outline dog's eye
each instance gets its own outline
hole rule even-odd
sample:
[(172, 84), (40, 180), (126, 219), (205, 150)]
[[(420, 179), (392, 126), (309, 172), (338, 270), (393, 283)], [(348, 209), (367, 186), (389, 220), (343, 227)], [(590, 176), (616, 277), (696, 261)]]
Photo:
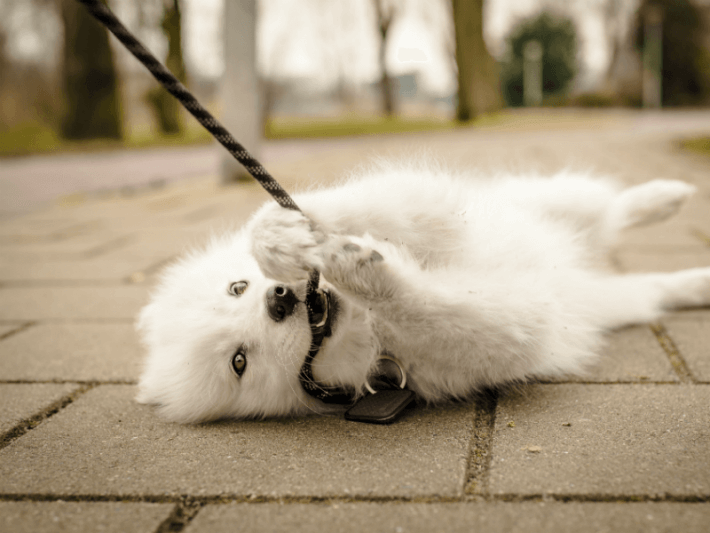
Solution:
[(239, 296), (244, 293), (248, 286), (248, 282), (244, 281), (234, 282), (230, 283), (228, 290), (229, 294), (235, 296)]
[(238, 377), (241, 377), (245, 370), (247, 363), (246, 356), (245, 352), (243, 348), (239, 348), (233, 356), (232, 358), (231, 365), (232, 369)]

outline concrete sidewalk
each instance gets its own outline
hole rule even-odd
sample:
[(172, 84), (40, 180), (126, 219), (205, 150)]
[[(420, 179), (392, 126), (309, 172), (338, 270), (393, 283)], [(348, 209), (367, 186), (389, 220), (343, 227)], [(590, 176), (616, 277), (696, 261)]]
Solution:
[[(566, 531), (709, 531), (710, 510), (710, 309), (677, 313), (650, 327), (636, 327), (612, 334), (598, 366), (585, 379), (532, 385), (514, 394), (435, 409), (416, 408), (394, 426), (379, 427), (326, 418), (219, 423), (184, 427), (160, 420), (151, 409), (133, 402), (141, 355), (132, 324), (160, 268), (191, 244), (198, 243), (213, 230), (238, 226), (268, 196), (254, 184), (220, 188), (215, 177), (206, 176), (155, 188), (66, 198), (50, 208), (0, 223), (0, 466), (0, 532), (45, 531), (188, 532), (239, 531), (523, 531), (527, 533)], [(672, 142), (681, 135), (710, 134), (710, 114), (697, 112), (648, 115), (607, 113), (561, 114), (552, 120), (524, 114), (518, 122), (483, 129), (344, 140), (276, 162), (270, 169), (290, 192), (311, 183), (328, 183), (370, 155), (411, 155), (423, 149), (446, 161), (484, 171), (533, 169), (547, 173), (565, 167), (591, 169), (635, 184), (655, 178), (683, 179), (698, 186), (699, 192), (679, 216), (664, 225), (629, 233), (613, 259), (621, 271), (668, 270), (710, 265), (710, 158), (680, 151)]]

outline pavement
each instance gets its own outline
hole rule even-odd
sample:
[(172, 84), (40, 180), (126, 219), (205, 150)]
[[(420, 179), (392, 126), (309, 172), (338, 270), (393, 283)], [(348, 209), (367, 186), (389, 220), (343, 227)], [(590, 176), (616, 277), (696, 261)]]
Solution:
[[(84, 153), (66, 153), (8, 158), (0, 161), (0, 221), (49, 206), (58, 199), (70, 197), (79, 198), (87, 194), (106, 194), (119, 190), (127, 194), (138, 188), (152, 187), (157, 188), (182, 180), (219, 174), (222, 158), (231, 156), (215, 142), (211, 145), (144, 149), (128, 151), (124, 150)], [(269, 168), (283, 160), (291, 160), (303, 152), (313, 156), (320, 151), (331, 150), (334, 144), (332, 140), (293, 140), (265, 141), (260, 148), (260, 161)]]
[[(0, 532), (57, 531), (211, 532), (216, 531), (428, 531), (552, 532), (571, 531), (708, 532), (710, 525), (710, 309), (676, 312), (655, 324), (614, 331), (596, 366), (583, 378), (533, 384), (502, 394), (453, 405), (414, 409), (393, 426), (372, 426), (327, 417), (257, 421), (228, 421), (190, 427), (169, 423), (133, 400), (142, 356), (132, 324), (162, 266), (214, 231), (239, 226), (268, 196), (253, 183), (222, 187), (212, 172), (176, 180), (66, 195), (41, 208), (0, 221)], [(710, 157), (683, 151), (677, 145), (678, 138), (710, 133), (710, 111), (657, 112), (560, 112), (515, 114), (510, 120), (484, 128), (303, 143), (273, 159), (270, 170), (289, 191), (332, 181), (374, 155), (409, 157), (425, 152), (456, 166), (472, 167), (483, 173), (532, 169), (544, 173), (566, 168), (589, 169), (633, 184), (656, 178), (683, 179), (698, 186), (698, 193), (677, 218), (662, 225), (628, 233), (612, 259), (619, 271), (663, 271), (710, 265)], [(96, 154), (84, 159), (84, 173), (107, 163)]]

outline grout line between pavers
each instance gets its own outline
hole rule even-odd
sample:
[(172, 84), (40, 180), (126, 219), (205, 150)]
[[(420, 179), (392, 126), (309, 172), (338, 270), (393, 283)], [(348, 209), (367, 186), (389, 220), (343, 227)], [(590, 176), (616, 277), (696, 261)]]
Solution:
[(135, 285), (144, 283), (149, 276), (156, 273), (175, 260), (179, 254), (174, 254), (153, 264), (141, 270), (136, 271), (123, 278), (123, 283)]
[(82, 395), (97, 386), (88, 384), (82, 385), (77, 389), (51, 404), (34, 415), (21, 421), (8, 431), (0, 436), (0, 450), (8, 446), (13, 442), (40, 425), (46, 420), (62, 410)]
[(96, 220), (80, 222), (66, 227), (62, 230), (47, 234), (32, 234), (28, 235), (16, 234), (12, 234), (0, 237), (0, 244), (9, 245), (21, 245), (27, 243), (52, 243), (64, 240), (81, 234), (88, 230), (96, 229), (100, 223)]
[(12, 329), (4, 334), (0, 335), (0, 340), (3, 340), (14, 335), (23, 331), (35, 325), (37, 323), (33, 321), (29, 321), (19, 325), (14, 329)]
[[(133, 385), (137, 384), (137, 380), (127, 379), (90, 380), (74, 379), (58, 379), (0, 379), (0, 384), (66, 384), (64, 383), (75, 384), (108, 385)], [(606, 382), (596, 381), (576, 381), (536, 382), (533, 385), (583, 385), (604, 386), (627, 385), (639, 385), (644, 386), (669, 385), (678, 386), (683, 384), (677, 381), (653, 381), (649, 380), (627, 381), (610, 381)], [(709, 383), (704, 381), (693, 381), (694, 384), (703, 385)]]
[(190, 500), (183, 500), (178, 502), (173, 510), (167, 518), (155, 529), (154, 533), (178, 533), (184, 530), (197, 515), (205, 504)]
[(8, 280), (0, 280), (0, 287), (7, 288), (21, 288), (44, 287), (50, 286), (53, 287), (84, 287), (107, 286), (126, 286), (126, 278), (119, 278), (110, 279), (30, 279)]
[(527, 501), (555, 501), (565, 503), (639, 503), (646, 502), (661, 503), (665, 502), (676, 503), (706, 503), (710, 502), (710, 494), (696, 495), (670, 494), (573, 494), (558, 493), (538, 494), (521, 495), (513, 493), (507, 494), (498, 494), (488, 497), (489, 501), (513, 502), (512, 503)]
[[(631, 385), (634, 386), (649, 386), (649, 387), (661, 385), (666, 386), (666, 385), (679, 386), (683, 385), (683, 382), (675, 381), (653, 381), (649, 380), (629, 381), (610, 381), (606, 382), (596, 381), (578, 381), (538, 381), (529, 383), (528, 385), (543, 386), (572, 385), (603, 386)], [(703, 384), (703, 382), (693, 381), (694, 384)]]
[(690, 230), (691, 235), (696, 238), (702, 241), (705, 245), (710, 246), (710, 236), (709, 236), (703, 231), (693, 226)]
[(132, 234), (111, 238), (102, 243), (86, 249), (86, 250), (74, 252), (51, 252), (49, 253), (37, 251), (26, 251), (20, 250), (20, 252), (25, 254), (24, 257), (37, 260), (50, 259), (69, 262), (79, 262), (96, 258), (112, 251), (119, 250), (136, 238)]
[(139, 503), (168, 503), (183, 504), (187, 506), (203, 506), (209, 504), (225, 504), (238, 503), (261, 504), (273, 503), (296, 504), (316, 504), (332, 502), (347, 503), (456, 503), (479, 500), (482, 498), (462, 497), (423, 496), (416, 497), (378, 496), (307, 496), (269, 496), (228, 494), (211, 496), (192, 496), (183, 494), (163, 495), (145, 494), (141, 495), (131, 494), (68, 494), (52, 493), (48, 494), (36, 493), (4, 493), (0, 493), (0, 501), (26, 501), (49, 502), (56, 501), (79, 502), (116, 502)]
[(24, 380), (20, 379), (16, 380), (8, 380), (0, 379), (0, 385), (21, 384), (33, 385), (38, 384), (72, 384), (84, 386), (89, 386), (93, 387), (101, 385), (135, 385), (139, 382), (128, 379), (100, 380), (61, 379), (35, 380)]
[(676, 345), (668, 333), (667, 329), (662, 324), (658, 323), (649, 325), (650, 329), (666, 354), (673, 369), (682, 383), (698, 383), (679, 351)]
[[(130, 386), (137, 385), (139, 381), (132, 379), (110, 379), (102, 380), (62, 379), (57, 378), (55, 379), (0, 379), (0, 385), (27, 385), (50, 384), (72, 384), (84, 386), (115, 385), (125, 385)], [(569, 382), (546, 382), (536, 383), (540, 385), (598, 385), (602, 386), (625, 385), (671, 385), (678, 386), (683, 384), (676, 381), (612, 382), (587, 382), (571, 381)], [(487, 423), (494, 424), (496, 416), (489, 413), (477, 414), (474, 417), (474, 435), (479, 428), (485, 433)], [(474, 451), (473, 443), (477, 442), (483, 445), (483, 441), (475, 435), (473, 436), (471, 451)], [(710, 382), (697, 381), (693, 384), (704, 385), (710, 384)], [(488, 422), (484, 418), (493, 416)], [(469, 460), (467, 468), (473, 466)]]
[(230, 495), (210, 496), (168, 495), (109, 495), (43, 494), (39, 493), (19, 494), (0, 494), (0, 501), (13, 502), (27, 501), (36, 502), (114, 502), (137, 503), (171, 503), (183, 506), (183, 512), (194, 513), (190, 519), (205, 505), (222, 505), (239, 503), (256, 505), (273, 503), (286, 504), (362, 503), (397, 504), (450, 504), (480, 502), (504, 502), (517, 503), (531, 501), (556, 501), (564, 503), (618, 503), (622, 502), (635, 503), (645, 502), (662, 503), (710, 503), (710, 494), (692, 495), (684, 494), (583, 494), (549, 493), (521, 494), (511, 493), (480, 495), (465, 495), (458, 497), (424, 496), (409, 497), (385, 496), (261, 496)]
[(471, 495), (483, 495), (487, 489), (488, 476), (490, 465), (492, 444), (498, 400), (498, 391), (486, 391), (479, 397), (475, 411), (473, 428), (469, 446), (466, 468), (466, 477), (464, 483), (464, 493)]
[[(54, 324), (133, 324), (136, 320), (133, 318), (123, 318), (119, 317), (111, 318), (88, 318), (82, 317), (80, 318), (45, 318), (38, 320), (31, 321), (33, 325)], [(0, 325), (15, 325), (20, 320), (0, 320)]]
[(201, 207), (190, 212), (182, 216), (181, 219), (189, 223), (197, 223), (214, 218), (216, 213), (217, 213), (225, 207), (220, 204), (212, 204), (210, 205)]
[(24, 288), (53, 286), (51, 287), (114, 286), (139, 285), (144, 284), (147, 278), (156, 273), (176, 258), (178, 254), (174, 254), (164, 259), (158, 261), (141, 270), (134, 271), (126, 276), (107, 279), (30, 279), (8, 280), (0, 280), (0, 288)]
[(613, 381), (599, 381), (589, 380), (573, 379), (553, 381), (539, 381), (531, 382), (531, 384), (540, 385), (559, 385), (563, 384), (570, 385), (678, 385), (680, 382), (673, 380), (655, 380), (638, 378), (638, 379), (621, 380)]
[(86, 259), (90, 259), (98, 257), (106, 253), (120, 249), (135, 239), (132, 235), (124, 235), (98, 245), (82, 253), (82, 258)]

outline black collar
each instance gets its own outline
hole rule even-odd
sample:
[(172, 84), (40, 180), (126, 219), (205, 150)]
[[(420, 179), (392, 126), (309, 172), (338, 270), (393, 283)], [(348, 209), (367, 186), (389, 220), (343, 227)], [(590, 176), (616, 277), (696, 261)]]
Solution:
[(329, 310), (328, 295), (323, 291), (319, 289), (313, 291), (309, 291), (306, 297), (306, 304), (312, 335), (311, 346), (299, 373), (299, 379), (302, 387), (307, 394), (316, 399), (329, 404), (353, 404), (356, 398), (356, 393), (352, 390), (320, 384), (316, 381), (313, 375), (312, 362), (318, 353), (324, 338), (330, 335), (329, 323), (327, 314)]

